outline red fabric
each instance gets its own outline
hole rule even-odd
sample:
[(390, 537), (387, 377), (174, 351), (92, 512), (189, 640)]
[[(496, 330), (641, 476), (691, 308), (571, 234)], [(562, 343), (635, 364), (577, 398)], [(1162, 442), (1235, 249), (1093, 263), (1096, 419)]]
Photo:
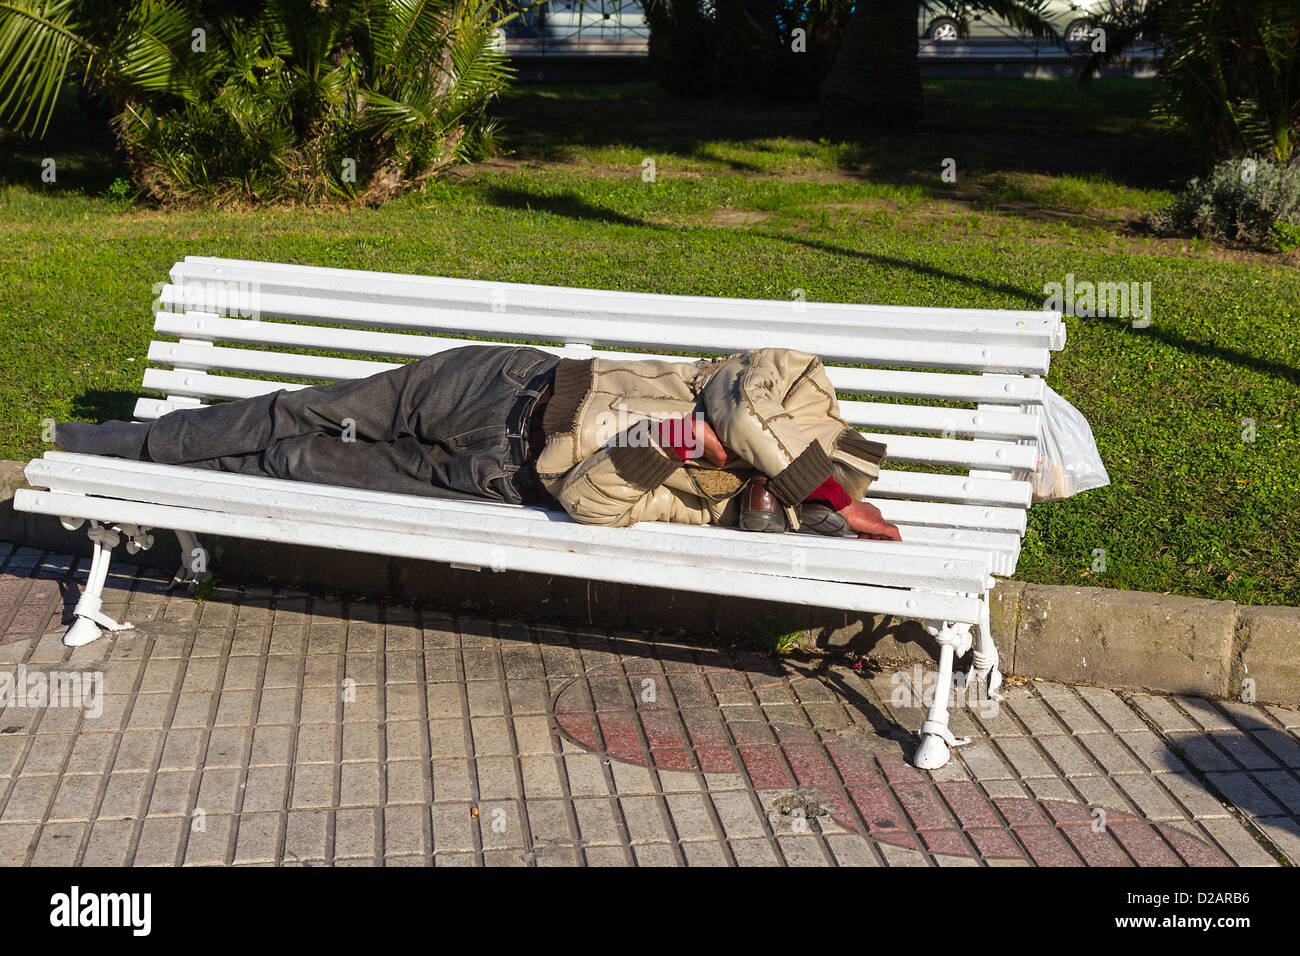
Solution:
[[(694, 434), (689, 418), (666, 420), (660, 423), (656, 432), (656, 436), (661, 446), (672, 451), (683, 462), (698, 456), (698, 447), (694, 456), (689, 446), (694, 444)], [(829, 505), (834, 511), (840, 511), (852, 504), (852, 498), (832, 475), (805, 498), (806, 502), (820, 502)], [(676, 437), (679, 443), (669, 443), (664, 435)]]
[(807, 496), (805, 503), (816, 501), (827, 503), (834, 511), (840, 511), (852, 504), (852, 499), (834, 477), (830, 477)]
[[(696, 443), (687, 439), (688, 434), (692, 440), (695, 432), (689, 426), (689, 418), (683, 418), (662, 421), (657, 430), (657, 436), (661, 445), (675, 453), (683, 462), (698, 456), (698, 452), (692, 456), (688, 446)], [(671, 444), (665, 441), (665, 435), (678, 437), (679, 443)]]

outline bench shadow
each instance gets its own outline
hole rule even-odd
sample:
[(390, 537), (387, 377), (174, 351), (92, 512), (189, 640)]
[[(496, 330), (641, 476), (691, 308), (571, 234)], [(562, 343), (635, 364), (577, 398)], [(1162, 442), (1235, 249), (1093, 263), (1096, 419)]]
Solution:
[(809, 238), (804, 235), (793, 235), (755, 230), (756, 234), (772, 240), (802, 247), (806, 247), (837, 256), (862, 260), (873, 264), (907, 270), (918, 275), (922, 275), (1006, 296), (1023, 302), (1033, 309), (1041, 308), (1044, 298), (1042, 294), (1007, 284), (979, 279), (902, 258), (864, 251)]
[(1300, 386), (1300, 369), (1209, 342), (1193, 339), (1163, 327), (1156, 321), (1144, 328), (1132, 329), (1130, 319), (1111, 316), (1089, 317), (1086, 321), (1103, 322), (1120, 330), (1151, 337), (1171, 347), (1197, 357), (1216, 359)]
[[(809, 238), (805, 235), (789, 235), (770, 231), (752, 230), (753, 235), (794, 246), (813, 249), (830, 255), (861, 260), (877, 265), (906, 270), (916, 275), (940, 279), (1004, 296), (1022, 302), (1033, 308), (1042, 308), (1043, 294), (1004, 283), (992, 282), (894, 256), (887, 256)], [(488, 201), (499, 207), (520, 211), (539, 210), (580, 221), (597, 222), (676, 233), (684, 230), (678, 227), (669, 227), (607, 208), (591, 202), (570, 191), (553, 194), (532, 193), (518, 188), (492, 186), (485, 191)]]
[(74, 419), (97, 423), (113, 419), (128, 421), (133, 420), (135, 403), (143, 392), (137, 391), (97, 389), (89, 389), (72, 398), (71, 409)]

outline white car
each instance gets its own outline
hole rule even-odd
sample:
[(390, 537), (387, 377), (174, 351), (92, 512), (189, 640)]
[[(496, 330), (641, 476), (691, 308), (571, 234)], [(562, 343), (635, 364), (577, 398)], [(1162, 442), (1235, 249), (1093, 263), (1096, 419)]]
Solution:
[[(1021, 39), (1026, 35), (995, 15), (964, 11), (958, 2), (942, 4), (924, 0), (921, 7), (919, 28), (921, 38), (937, 42), (954, 42), (960, 40)], [(1064, 0), (1047, 0), (1041, 14), (1057, 29), (1069, 50), (1082, 50), (1092, 38), (1093, 16), (1109, 7), (1109, 0), (1084, 0), (1082, 4)], [(963, 37), (963, 20), (966, 29)]]

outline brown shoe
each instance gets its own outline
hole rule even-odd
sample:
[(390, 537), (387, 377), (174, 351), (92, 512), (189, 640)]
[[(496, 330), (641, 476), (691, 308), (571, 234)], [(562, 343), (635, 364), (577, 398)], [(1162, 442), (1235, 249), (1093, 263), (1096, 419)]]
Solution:
[(787, 530), (787, 523), (782, 505), (774, 495), (768, 490), (766, 477), (756, 475), (742, 492), (739, 517), (739, 527), (746, 531), (769, 532), (783, 532)]

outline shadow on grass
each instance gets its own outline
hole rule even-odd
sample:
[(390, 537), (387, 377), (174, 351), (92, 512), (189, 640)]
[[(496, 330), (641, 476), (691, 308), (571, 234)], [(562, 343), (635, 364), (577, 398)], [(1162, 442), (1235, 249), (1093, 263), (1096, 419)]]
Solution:
[(655, 229), (664, 228), (656, 224), (596, 205), (569, 191), (548, 194), (531, 192), (511, 187), (493, 185), (486, 188), (484, 196), (487, 202), (498, 207), (520, 211), (540, 211), (576, 220)]
[[(608, 223), (660, 231), (681, 232), (681, 227), (668, 227), (594, 204), (571, 192), (555, 194), (540, 194), (514, 188), (493, 186), (486, 190), (485, 197), (491, 204), (507, 209), (543, 211), (581, 221)], [(1042, 296), (1032, 291), (1001, 283), (994, 283), (896, 257), (852, 249), (799, 236), (754, 230), (752, 234), (767, 239), (812, 249), (832, 255), (868, 261), (876, 265), (906, 270), (916, 274), (964, 285), (1007, 296), (1026, 303), (1033, 309), (1041, 306)]]
[(78, 105), (75, 85), (69, 85), (62, 92), (47, 131), (43, 137), (24, 136), (0, 129), (0, 154), (6, 155), (6, 162), (0, 165), (0, 186), (21, 185), (36, 188), (49, 185), (42, 179), (51, 159), (59, 188), (80, 191), (88, 195), (101, 195), (118, 178), (130, 179), (130, 172), (106, 123), (87, 118)]
[(115, 419), (125, 421), (134, 420), (134, 405), (142, 393), (119, 390), (105, 390), (91, 389), (83, 392), (72, 399), (71, 411), (74, 419), (97, 423)]
[(770, 172), (759, 157), (728, 156), (718, 146), (735, 142), (756, 155), (777, 153), (765, 140), (784, 139), (834, 147), (837, 170), (873, 181), (898, 185), (933, 184), (944, 157), (954, 157), (963, 172), (993, 171), (1105, 177), (1118, 184), (1139, 188), (1170, 188), (1194, 173), (1192, 152), (1151, 118), (1156, 82), (1119, 78), (1099, 81), (1082, 90), (1069, 80), (927, 80), (925, 117), (915, 135), (903, 136), (833, 130), (817, 126), (817, 103), (672, 99), (651, 83), (568, 87), (520, 86), (492, 109), (505, 126), (505, 143), (520, 158), (554, 162), (591, 149), (636, 147), (639, 151), (673, 153), (746, 173)]
[(813, 249), (833, 255), (866, 261), (876, 265), (906, 270), (916, 274), (1004, 295), (1024, 302), (1032, 309), (1042, 308), (1043, 294), (1003, 283), (990, 282), (931, 266), (896, 257), (858, 250), (812, 239), (802, 235), (795, 236), (769, 232), (754, 231), (756, 235), (766, 238)]
[(1271, 377), (1277, 378), (1295, 385), (1300, 385), (1300, 369), (1245, 353), (1235, 349), (1192, 339), (1162, 327), (1154, 319), (1150, 326), (1140, 329), (1130, 329), (1130, 319), (1111, 316), (1096, 316), (1089, 320), (1104, 322), (1120, 330), (1149, 336), (1171, 347), (1198, 357), (1215, 359)]

